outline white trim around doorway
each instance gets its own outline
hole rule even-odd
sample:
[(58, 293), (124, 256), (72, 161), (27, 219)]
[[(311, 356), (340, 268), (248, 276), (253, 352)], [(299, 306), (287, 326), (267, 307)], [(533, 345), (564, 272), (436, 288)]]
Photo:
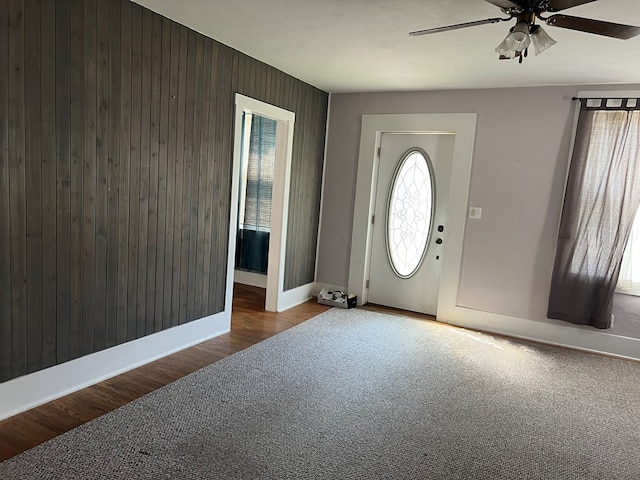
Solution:
[(240, 94), (236, 94), (235, 129), (233, 160), (229, 239), (226, 294), (226, 305), (231, 305), (233, 293), (238, 207), (238, 190), (241, 155), (243, 112), (254, 113), (277, 121), (276, 145), (276, 154), (272, 200), (269, 254), (268, 260), (265, 310), (270, 311), (282, 311), (284, 307), (284, 272), (291, 166), (295, 113)]

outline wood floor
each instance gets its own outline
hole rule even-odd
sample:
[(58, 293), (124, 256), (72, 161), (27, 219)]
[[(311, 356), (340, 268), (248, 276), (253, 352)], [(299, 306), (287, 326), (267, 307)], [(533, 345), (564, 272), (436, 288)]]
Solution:
[(7, 459), (108, 412), (182, 377), (309, 319), (329, 309), (312, 300), (282, 313), (273, 313), (264, 311), (265, 294), (263, 289), (236, 284), (235, 288), (230, 332), (182, 351), (69, 395), (0, 422), (0, 461)]

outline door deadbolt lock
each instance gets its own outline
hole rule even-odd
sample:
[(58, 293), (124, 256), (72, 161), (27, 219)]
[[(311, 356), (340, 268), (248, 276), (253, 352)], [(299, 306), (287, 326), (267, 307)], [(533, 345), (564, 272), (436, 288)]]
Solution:
[(436, 239), (435, 243), (438, 244), (442, 244), (443, 242), (444, 241), (440, 238)]
[(439, 225), (437, 228), (438, 232), (443, 232), (444, 230), (444, 225)]

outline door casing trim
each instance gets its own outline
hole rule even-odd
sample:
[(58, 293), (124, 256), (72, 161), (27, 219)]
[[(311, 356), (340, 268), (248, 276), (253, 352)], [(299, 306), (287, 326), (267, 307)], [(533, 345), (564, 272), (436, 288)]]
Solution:
[(239, 172), (241, 160), (240, 156), (242, 140), (242, 115), (244, 111), (258, 114), (277, 121), (276, 152), (272, 198), (272, 210), (270, 240), (268, 259), (265, 311), (281, 311), (285, 308), (284, 299), (284, 279), (290, 180), (295, 114), (289, 111), (237, 93), (235, 97), (235, 128), (233, 158), (229, 240), (227, 266), (226, 305), (231, 305), (233, 293), (233, 280), (235, 268), (236, 233), (237, 229)]

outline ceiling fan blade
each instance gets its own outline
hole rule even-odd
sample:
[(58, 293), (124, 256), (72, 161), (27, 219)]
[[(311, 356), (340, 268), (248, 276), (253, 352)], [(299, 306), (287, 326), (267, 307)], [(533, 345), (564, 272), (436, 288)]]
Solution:
[(548, 6), (546, 11), (551, 12), (555, 12), (574, 7), (580, 5), (597, 1), (595, 0), (548, 0)]
[(475, 21), (434, 28), (426, 29), (415, 31), (410, 32), (409, 35), (413, 36), (417, 36), (448, 31), (481, 25), (501, 22), (502, 21), (510, 20), (510, 18), (490, 18), (488, 19)]
[(507, 0), (484, 0), (500, 8), (502, 8), (507, 9), (519, 7), (519, 6), (515, 1)]
[(614, 23), (597, 20), (559, 14), (552, 16), (545, 20), (548, 25), (563, 28), (625, 40), (636, 36), (640, 34), (640, 27)]

